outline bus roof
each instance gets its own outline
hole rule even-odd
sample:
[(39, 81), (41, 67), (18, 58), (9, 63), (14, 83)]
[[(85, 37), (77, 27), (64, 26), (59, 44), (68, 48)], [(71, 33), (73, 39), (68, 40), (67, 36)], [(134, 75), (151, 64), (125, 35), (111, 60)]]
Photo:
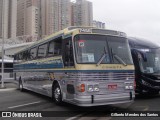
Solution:
[(128, 37), (128, 40), (131, 48), (137, 48), (141, 47), (148, 48), (159, 48), (160, 46), (152, 42), (145, 39), (138, 38), (132, 37)]
[(126, 37), (126, 34), (123, 32), (112, 30), (105, 29), (101, 29), (90, 26), (84, 26), (86, 27), (80, 26), (72, 26), (67, 28), (66, 28), (58, 32), (52, 34), (44, 38), (43, 39), (36, 42), (29, 46), (27, 47), (29, 48), (24, 48), (24, 49), (18, 52), (19, 53), (27, 49), (35, 46), (39, 44), (42, 44), (51, 40), (54, 38), (58, 38), (61, 37), (65, 38), (72, 35), (72, 33), (76, 32), (77, 30), (77, 33), (88, 34), (90, 33), (95, 34), (111, 35), (114, 36)]

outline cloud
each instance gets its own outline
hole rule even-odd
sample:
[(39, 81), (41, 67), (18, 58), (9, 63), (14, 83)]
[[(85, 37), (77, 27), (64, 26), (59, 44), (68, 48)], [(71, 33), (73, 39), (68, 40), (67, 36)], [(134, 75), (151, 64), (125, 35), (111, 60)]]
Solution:
[(160, 1), (158, 0), (88, 0), (92, 2), (93, 2), (93, 7), (94, 19), (97, 20), (101, 21), (106, 23), (106, 28), (118, 30), (126, 32), (129, 36), (134, 36), (144, 38), (153, 41), (157, 43), (160, 43), (160, 12), (159, 14), (160, 8)]

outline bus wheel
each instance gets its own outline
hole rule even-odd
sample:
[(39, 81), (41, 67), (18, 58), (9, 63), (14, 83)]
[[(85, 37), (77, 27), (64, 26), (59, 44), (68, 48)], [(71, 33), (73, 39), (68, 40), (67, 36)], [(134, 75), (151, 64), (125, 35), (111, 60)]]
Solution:
[(19, 80), (19, 89), (20, 91), (24, 91), (23, 85), (21, 80)]
[(53, 97), (53, 101), (54, 99), (55, 103), (59, 105), (62, 104), (62, 96), (60, 86), (59, 87), (58, 83), (56, 83), (53, 88), (53, 93), (52, 91)]

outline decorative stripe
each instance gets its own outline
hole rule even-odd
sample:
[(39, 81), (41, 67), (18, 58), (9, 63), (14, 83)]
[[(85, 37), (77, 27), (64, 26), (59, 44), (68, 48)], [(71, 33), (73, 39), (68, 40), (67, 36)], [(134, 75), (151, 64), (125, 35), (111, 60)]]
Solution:
[(109, 73), (134, 73), (134, 70), (65, 70), (63, 69), (59, 70), (55, 69), (57, 70), (51, 69), (30, 69), (26, 70), (22, 69), (23, 70), (14, 70), (14, 72), (70, 72), (68, 73), (72, 72), (76, 73), (79, 72), (92, 73), (93, 72), (94, 73), (98, 72)]

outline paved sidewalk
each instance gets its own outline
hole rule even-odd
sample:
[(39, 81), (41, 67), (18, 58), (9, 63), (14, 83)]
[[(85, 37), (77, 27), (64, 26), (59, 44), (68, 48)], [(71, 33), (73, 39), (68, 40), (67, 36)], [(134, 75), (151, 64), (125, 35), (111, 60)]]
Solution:
[(16, 84), (15, 83), (5, 82), (4, 84), (5, 88), (1, 88), (1, 82), (0, 85), (0, 91), (6, 91), (13, 90), (18, 88)]

